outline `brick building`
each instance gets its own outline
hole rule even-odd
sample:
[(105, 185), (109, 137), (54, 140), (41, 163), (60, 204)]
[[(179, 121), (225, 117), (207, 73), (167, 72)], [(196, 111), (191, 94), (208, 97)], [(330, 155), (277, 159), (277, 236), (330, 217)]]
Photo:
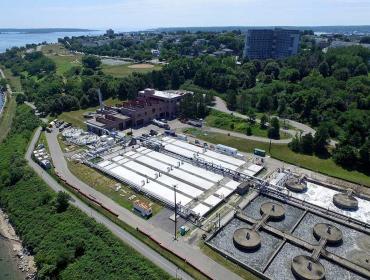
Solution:
[(138, 99), (127, 101), (112, 107), (105, 106), (104, 110), (98, 114), (92, 119), (86, 121), (86, 123), (88, 130), (97, 134), (102, 135), (107, 131), (116, 130), (122, 130), (139, 127), (149, 123), (154, 119), (172, 119), (176, 117), (178, 113), (180, 101), (185, 95), (191, 93), (186, 91), (159, 91), (148, 88), (138, 93)]

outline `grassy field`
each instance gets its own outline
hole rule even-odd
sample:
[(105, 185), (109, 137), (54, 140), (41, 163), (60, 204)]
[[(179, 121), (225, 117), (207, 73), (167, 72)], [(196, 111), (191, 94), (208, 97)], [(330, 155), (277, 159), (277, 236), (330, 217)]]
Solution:
[[(250, 126), (252, 131), (252, 135), (262, 137), (268, 137), (268, 129), (261, 129), (258, 123), (251, 125), (241, 118), (233, 116), (229, 114), (214, 110), (211, 110), (210, 114), (205, 119), (207, 126), (219, 128), (225, 130), (233, 131), (245, 134), (248, 126)], [(286, 139), (291, 138), (291, 135), (284, 132), (280, 132), (280, 139)]]
[(62, 75), (70, 70), (72, 67), (81, 65), (81, 63), (82, 55), (75, 54), (71, 54), (61, 45), (57, 44), (53, 44), (51, 45), (46, 45), (42, 47), (42, 52), (56, 63), (57, 71), (57, 75)]
[(68, 112), (64, 112), (56, 117), (58, 118), (56, 119), (62, 120), (66, 122), (71, 123), (74, 127), (78, 127), (84, 129), (86, 129), (86, 124), (83, 122), (87, 120), (83, 117), (83, 114), (87, 112), (91, 112), (95, 111), (98, 107), (92, 107), (90, 108), (73, 111)]
[(296, 153), (290, 150), (288, 146), (283, 144), (271, 144), (271, 151), (269, 151), (269, 143), (265, 143), (239, 138), (217, 133), (210, 133), (204, 134), (199, 130), (191, 128), (193, 129), (186, 129), (184, 132), (191, 135), (208, 142), (227, 145), (238, 149), (244, 152), (253, 152), (254, 148), (258, 148), (263, 149), (274, 158), (288, 163), (314, 171), (334, 177), (370, 187), (370, 177), (363, 173), (356, 171), (347, 170), (339, 166), (331, 159), (321, 159), (315, 156), (304, 155)]
[(16, 104), (15, 97), (11, 97), (8, 93), (7, 97), (7, 101), (3, 109), (3, 111), (0, 117), (0, 143), (3, 141), (10, 130), (13, 119), (15, 115), (16, 108)]
[(1, 69), (4, 71), (4, 75), (6, 76), (7, 81), (8, 81), (11, 88), (13, 92), (21, 92), (22, 90), (22, 88), (20, 78), (19, 76), (14, 76), (11, 71), (11, 70), (0, 65)]
[(111, 75), (118, 78), (130, 75), (130, 74), (135, 72), (138, 73), (145, 73), (150, 72), (154, 70), (159, 70), (163, 67), (159, 65), (155, 65), (154, 67), (150, 68), (130, 68), (130, 66), (133, 67), (133, 65), (127, 64), (125, 65), (104, 65), (102, 66), (102, 70), (105, 74), (110, 75)]
[(47, 140), (46, 137), (45, 132), (41, 132), (40, 136), (36, 145), (36, 147), (41, 144), (43, 144), (44, 145), (46, 150), (49, 154), (50, 156), (50, 153)]
[[(57, 69), (57, 74), (62, 75), (70, 70), (73, 66), (81, 66), (82, 56), (83, 55), (71, 53), (60, 44), (53, 44), (51, 45), (46, 45), (42, 47), (42, 52), (56, 63)], [(157, 66), (157, 65), (152, 68), (134, 68), (132, 64), (114, 65), (110, 65), (102, 64), (102, 70), (105, 74), (114, 76), (118, 78), (123, 77), (135, 72), (142, 73), (146, 73), (155, 70), (159, 70), (163, 66)]]
[[(0, 117), (0, 143), (3, 141), (10, 130), (13, 119), (15, 115), (16, 107), (16, 103), (15, 96), (11, 96), (8, 92), (7, 96), (7, 100), (2, 113)], [(21, 82), (19, 77), (13, 76), (12, 72), (8, 69), (0, 65), (1, 68), (4, 72), (4, 74), (13, 92), (18, 92), (22, 90)]]
[[(159, 212), (162, 208), (160, 205), (151, 201), (147, 198), (130, 189), (128, 186), (123, 185), (119, 182), (106, 176), (99, 172), (83, 164), (78, 163), (74, 162), (68, 162), (69, 168), (74, 175), (84, 182), (98, 191), (102, 193), (116, 202), (123, 207), (129, 210), (133, 210), (133, 202), (139, 199), (140, 200), (145, 202), (150, 203), (153, 211), (153, 215)], [(120, 191), (115, 191), (115, 184), (120, 183), (122, 187)], [(131, 200), (128, 199), (133, 195), (137, 196)]]

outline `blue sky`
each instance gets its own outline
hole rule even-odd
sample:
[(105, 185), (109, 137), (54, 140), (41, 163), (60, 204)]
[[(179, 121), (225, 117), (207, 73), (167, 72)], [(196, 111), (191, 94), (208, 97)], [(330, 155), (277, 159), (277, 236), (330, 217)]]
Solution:
[(228, 26), (233, 25), (256, 26), (287, 25), (370, 25), (370, 0), (238, 0), (106, 0), (102, 1), (90, 0), (0, 0), (0, 28), (58, 27), (105, 28), (111, 27), (117, 29), (139, 29), (157, 27), (190, 26)]

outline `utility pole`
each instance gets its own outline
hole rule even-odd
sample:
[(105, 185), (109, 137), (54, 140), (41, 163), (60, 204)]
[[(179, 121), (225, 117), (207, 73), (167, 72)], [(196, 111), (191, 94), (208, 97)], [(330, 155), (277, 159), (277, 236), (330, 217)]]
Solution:
[(270, 138), (269, 149), (269, 154), (271, 150), (272, 141)]
[(176, 197), (177, 185), (172, 186), (174, 187), (174, 194), (175, 210), (175, 219), (174, 217), (175, 221), (174, 219), (175, 224), (174, 229), (174, 238), (175, 242), (177, 239), (177, 202)]

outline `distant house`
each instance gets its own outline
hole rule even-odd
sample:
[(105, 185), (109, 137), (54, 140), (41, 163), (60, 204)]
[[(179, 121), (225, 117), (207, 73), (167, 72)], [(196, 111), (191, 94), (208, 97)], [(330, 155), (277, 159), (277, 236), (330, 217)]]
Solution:
[(213, 55), (217, 57), (223, 56), (226, 55), (226, 52), (222, 50), (218, 51), (213, 52)]
[(355, 42), (338, 41), (332, 41), (332, 42), (329, 47), (330, 48), (337, 48), (344, 47), (357, 46), (361, 46), (370, 49), (370, 44), (363, 44)]
[(152, 49), (151, 52), (152, 55), (156, 57), (159, 57), (161, 53), (160, 54), (160, 50), (154, 49)]

